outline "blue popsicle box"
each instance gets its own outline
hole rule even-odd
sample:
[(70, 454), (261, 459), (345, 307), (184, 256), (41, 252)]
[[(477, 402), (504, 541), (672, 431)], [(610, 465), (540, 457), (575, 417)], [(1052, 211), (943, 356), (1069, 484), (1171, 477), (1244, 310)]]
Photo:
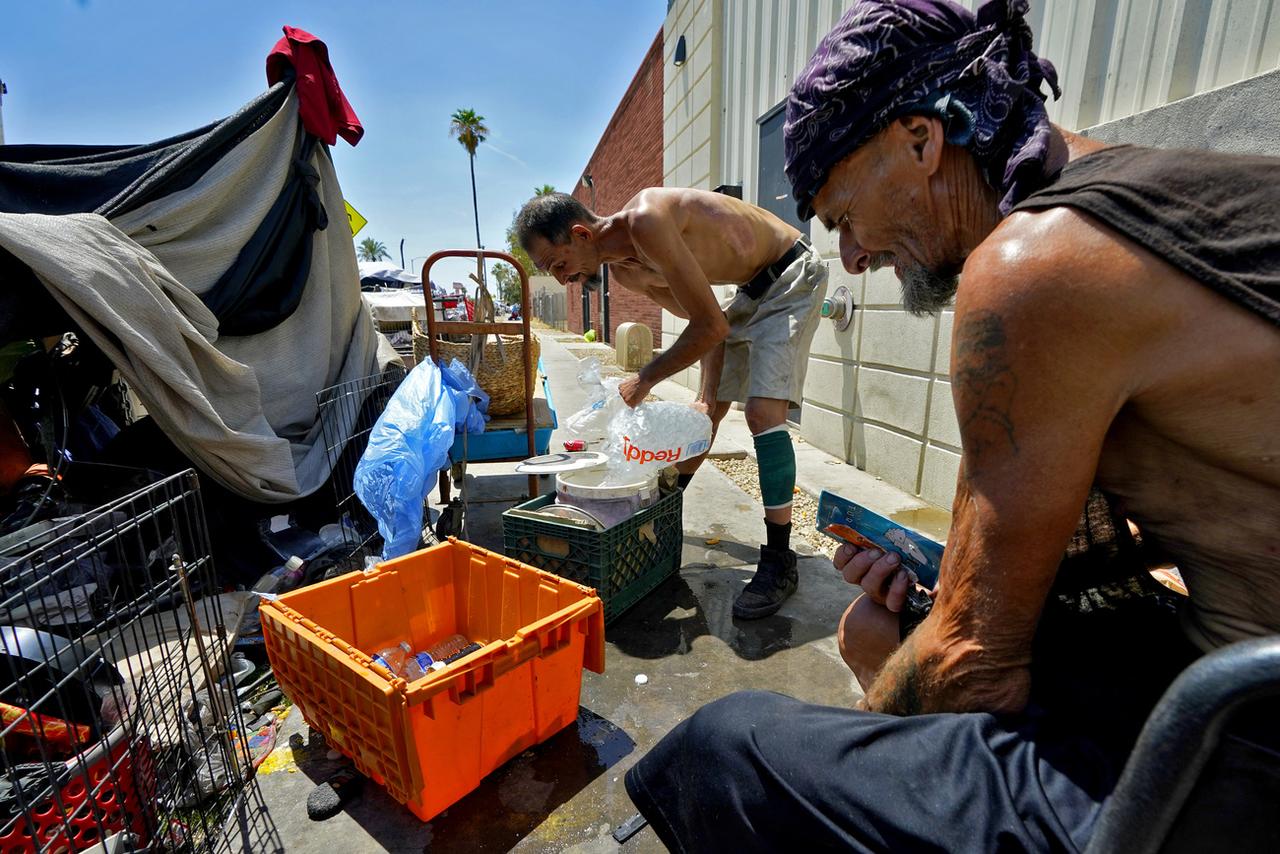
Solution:
[(852, 501), (824, 490), (820, 495), (817, 513), (817, 527), (819, 531), (841, 542), (847, 542), (866, 548), (874, 548), (897, 553), (902, 560), (902, 566), (915, 572), (921, 584), (931, 589), (936, 583), (943, 553), (942, 545), (916, 532), (906, 528)]

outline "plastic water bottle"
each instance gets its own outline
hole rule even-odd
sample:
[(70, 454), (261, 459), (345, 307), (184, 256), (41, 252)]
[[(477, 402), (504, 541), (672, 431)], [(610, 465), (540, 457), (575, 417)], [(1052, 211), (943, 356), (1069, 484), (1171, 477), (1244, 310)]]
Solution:
[(299, 557), (295, 555), (290, 557), (283, 566), (274, 569), (264, 574), (252, 588), (255, 592), (272, 594), (292, 589), (300, 583), (305, 573), (305, 562)]
[(407, 656), (403, 675), (405, 679), (411, 681), (415, 680), (434, 670), (440, 669), (444, 666), (435, 662), (430, 654), (424, 651)]
[(395, 677), (405, 677), (406, 663), (412, 655), (412, 650), (408, 643), (403, 641), (396, 645), (380, 650), (372, 655), (373, 662), (385, 668)]
[(460, 634), (455, 634), (429, 648), (426, 652), (437, 665), (442, 666), (457, 658), (481, 648), (480, 644), (472, 642)]
[(287, 590), (295, 588), (302, 582), (305, 574), (305, 562), (299, 557), (295, 555), (289, 558), (282, 568), (282, 573), (281, 588)]

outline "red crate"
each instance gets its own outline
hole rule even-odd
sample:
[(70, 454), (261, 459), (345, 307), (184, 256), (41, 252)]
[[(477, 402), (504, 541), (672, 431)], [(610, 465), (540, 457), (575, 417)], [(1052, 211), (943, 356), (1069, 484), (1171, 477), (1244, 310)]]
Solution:
[(131, 740), (119, 729), (106, 742), (65, 763), (73, 776), (62, 786), (57, 798), (47, 796), (26, 814), (17, 818), (0, 836), (0, 854), (25, 854), (38, 851), (80, 851), (98, 845), (107, 836), (127, 830), (138, 836), (138, 845), (146, 845), (148, 838), (148, 812), (155, 799), (155, 771), (148, 742), (142, 738)]

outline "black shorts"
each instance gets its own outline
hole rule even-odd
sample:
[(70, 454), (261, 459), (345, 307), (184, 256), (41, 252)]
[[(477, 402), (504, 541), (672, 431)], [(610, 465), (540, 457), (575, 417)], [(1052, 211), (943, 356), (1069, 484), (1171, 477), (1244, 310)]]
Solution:
[(626, 774), (627, 791), (665, 844), (675, 852), (735, 852), (790, 850), (987, 852), (996, 851), (1071, 851), (1083, 848), (1146, 717), (1169, 683), (1197, 654), (1179, 630), (1176, 614), (1159, 597), (1142, 597), (1120, 609), (1083, 615), (1049, 607), (1043, 618), (1033, 651), (1032, 704), (1020, 715), (946, 714), (900, 717), (806, 704), (777, 694), (749, 692), (735, 694), (704, 707), (670, 733)]

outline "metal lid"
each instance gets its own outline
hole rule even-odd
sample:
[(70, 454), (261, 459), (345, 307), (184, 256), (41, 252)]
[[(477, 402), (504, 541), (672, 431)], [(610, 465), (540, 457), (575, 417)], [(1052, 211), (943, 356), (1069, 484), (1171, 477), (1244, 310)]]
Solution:
[(516, 466), (516, 472), (523, 474), (546, 475), (583, 470), (605, 465), (609, 458), (599, 451), (579, 451), (547, 454), (530, 458)]

